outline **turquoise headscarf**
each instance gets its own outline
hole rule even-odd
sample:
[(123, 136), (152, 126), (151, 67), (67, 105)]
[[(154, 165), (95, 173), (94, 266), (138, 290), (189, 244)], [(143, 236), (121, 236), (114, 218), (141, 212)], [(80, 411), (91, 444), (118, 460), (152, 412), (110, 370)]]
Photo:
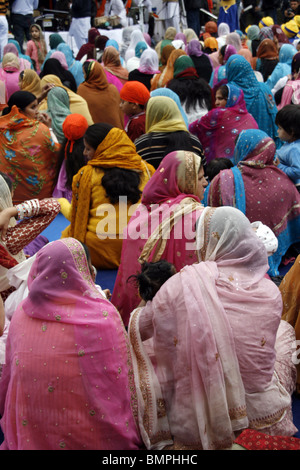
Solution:
[(238, 138), (236, 142), (233, 160), (234, 165), (236, 165), (241, 161), (247, 158), (249, 154), (253, 151), (262, 140), (269, 137), (264, 131), (257, 129), (247, 129), (247, 131), (245, 130), (240, 133)]
[(226, 64), (226, 73), (229, 85), (230, 83), (242, 89), (244, 93), (244, 98), (248, 112), (254, 117), (260, 129), (267, 133), (267, 135), (273, 139), (278, 146), (280, 143), (277, 132), (277, 128), (275, 121), (277, 110), (273, 96), (269, 87), (264, 83), (258, 81), (250, 64), (242, 55), (235, 54), (230, 56)]
[(110, 39), (106, 42), (105, 47), (111, 46), (115, 47), (115, 50), (116, 48), (118, 52), (119, 50), (119, 45), (117, 41), (113, 39)]
[(296, 48), (291, 44), (283, 44), (280, 49), (279, 54), (279, 61), (272, 73), (268, 78), (266, 82), (270, 89), (272, 90), (278, 81), (280, 79), (290, 74), (291, 74), (291, 66), (294, 55), (298, 52)]
[(143, 52), (147, 49), (148, 49), (148, 45), (145, 43), (147, 42), (139, 41), (136, 46), (135, 49), (135, 56), (138, 58), (140, 58)]
[(48, 92), (47, 99), (48, 110), (47, 111), (51, 118), (53, 131), (57, 138), (59, 143), (63, 144), (65, 137), (62, 128), (63, 123), (66, 117), (71, 113), (69, 105), (69, 97), (67, 92), (64, 88), (60, 87), (54, 87)]

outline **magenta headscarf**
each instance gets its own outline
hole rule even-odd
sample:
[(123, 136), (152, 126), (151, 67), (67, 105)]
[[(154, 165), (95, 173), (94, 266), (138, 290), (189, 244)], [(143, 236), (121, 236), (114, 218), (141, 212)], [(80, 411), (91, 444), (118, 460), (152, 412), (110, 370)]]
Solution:
[[(230, 84), (226, 84), (228, 91), (228, 98), (225, 108), (215, 108), (211, 110), (201, 118), (195, 121), (189, 125), (189, 131), (193, 134), (197, 136), (202, 144), (207, 163), (216, 158), (227, 158), (232, 159), (234, 155), (235, 143), (237, 137), (243, 129), (258, 129), (258, 125), (253, 117), (247, 110), (243, 91), (235, 85)], [(216, 89), (220, 88), (216, 85)]]
[[(146, 205), (167, 203), (172, 205), (178, 203), (183, 199), (187, 197), (191, 197), (200, 202), (198, 196), (197, 198), (191, 189), (195, 189), (195, 177), (197, 176), (201, 163), (201, 158), (198, 156), (198, 168), (197, 170), (194, 163), (187, 164), (182, 158), (189, 158), (187, 154), (191, 152), (175, 151), (166, 155), (153, 175), (144, 188), (142, 198), (142, 204)], [(180, 183), (179, 170), (180, 165), (190, 165), (195, 167), (190, 169), (190, 173), (186, 172), (183, 178), (185, 187)], [(187, 182), (187, 177), (191, 178), (191, 182)], [(191, 190), (187, 192), (189, 188)]]

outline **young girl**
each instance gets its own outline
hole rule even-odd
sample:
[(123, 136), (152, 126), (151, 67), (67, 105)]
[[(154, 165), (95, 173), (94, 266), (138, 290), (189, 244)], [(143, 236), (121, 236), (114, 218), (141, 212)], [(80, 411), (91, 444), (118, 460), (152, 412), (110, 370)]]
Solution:
[(278, 136), (284, 143), (281, 148), (277, 150), (274, 163), (294, 182), (299, 192), (300, 192), (300, 129), (299, 125), (300, 117), (300, 105), (289, 104), (285, 106), (280, 110), (278, 112), (276, 116), (276, 123), (278, 127)]
[(176, 269), (174, 265), (170, 263), (162, 259), (156, 262), (144, 262), (142, 266), (140, 274), (129, 276), (128, 281), (132, 279), (136, 282), (141, 299), (140, 307), (145, 305), (147, 301), (151, 301), (162, 285), (172, 276), (176, 273)]
[(215, 96), (215, 107), (218, 108), (225, 108), (227, 103), (229, 90), (228, 91), (228, 87), (226, 85), (222, 85), (221, 87), (217, 89)]
[(47, 48), (43, 33), (41, 27), (37, 24), (33, 24), (30, 28), (31, 40), (28, 41), (27, 45), (26, 54), (31, 58), (34, 63), (35, 69), (38, 74), (40, 74), (42, 65), (44, 61), (47, 54)]

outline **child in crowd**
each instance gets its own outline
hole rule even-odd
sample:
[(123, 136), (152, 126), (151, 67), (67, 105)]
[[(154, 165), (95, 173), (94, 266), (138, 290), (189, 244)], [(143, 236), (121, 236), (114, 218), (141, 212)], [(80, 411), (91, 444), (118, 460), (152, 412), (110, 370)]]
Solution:
[(300, 105), (290, 104), (285, 106), (280, 110), (278, 112), (276, 116), (276, 123), (278, 127), (278, 137), (285, 143), (277, 150), (274, 163), (294, 182), (299, 192), (300, 192), (300, 124), (299, 126), (300, 118)]
[(163, 259), (156, 262), (144, 262), (142, 266), (140, 274), (129, 276), (128, 281), (132, 279), (137, 283), (139, 294), (142, 300), (139, 305), (140, 307), (145, 305), (147, 301), (151, 301), (162, 285), (172, 276), (176, 273), (176, 269), (174, 265), (170, 263)]
[(146, 105), (150, 97), (150, 93), (146, 86), (140, 82), (134, 81), (129, 81), (125, 83), (120, 91), (120, 95), (121, 101), (120, 106), (125, 116), (128, 120), (125, 130), (129, 138), (133, 141), (145, 133), (145, 118), (146, 116), (145, 111)]
[(40, 74), (42, 65), (44, 61), (47, 54), (47, 48), (43, 33), (41, 27), (37, 24), (32, 24), (30, 28), (30, 32), (31, 38), (27, 43), (26, 54), (30, 57), (34, 64), (35, 69), (38, 74)]
[(205, 172), (209, 182), (211, 182), (216, 175), (220, 173), (219, 172), (223, 170), (232, 168), (234, 166), (232, 162), (229, 158), (222, 157), (220, 158), (216, 158), (212, 160), (207, 164)]

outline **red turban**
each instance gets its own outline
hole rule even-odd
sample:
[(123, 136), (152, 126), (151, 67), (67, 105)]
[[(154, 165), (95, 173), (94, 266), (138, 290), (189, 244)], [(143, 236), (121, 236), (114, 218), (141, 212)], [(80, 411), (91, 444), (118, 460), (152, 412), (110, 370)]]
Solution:
[(70, 152), (72, 152), (73, 146), (73, 142), (83, 137), (88, 127), (88, 123), (86, 118), (80, 114), (74, 113), (68, 115), (65, 119), (63, 123), (62, 128), (64, 134), (69, 143), (70, 141)]

